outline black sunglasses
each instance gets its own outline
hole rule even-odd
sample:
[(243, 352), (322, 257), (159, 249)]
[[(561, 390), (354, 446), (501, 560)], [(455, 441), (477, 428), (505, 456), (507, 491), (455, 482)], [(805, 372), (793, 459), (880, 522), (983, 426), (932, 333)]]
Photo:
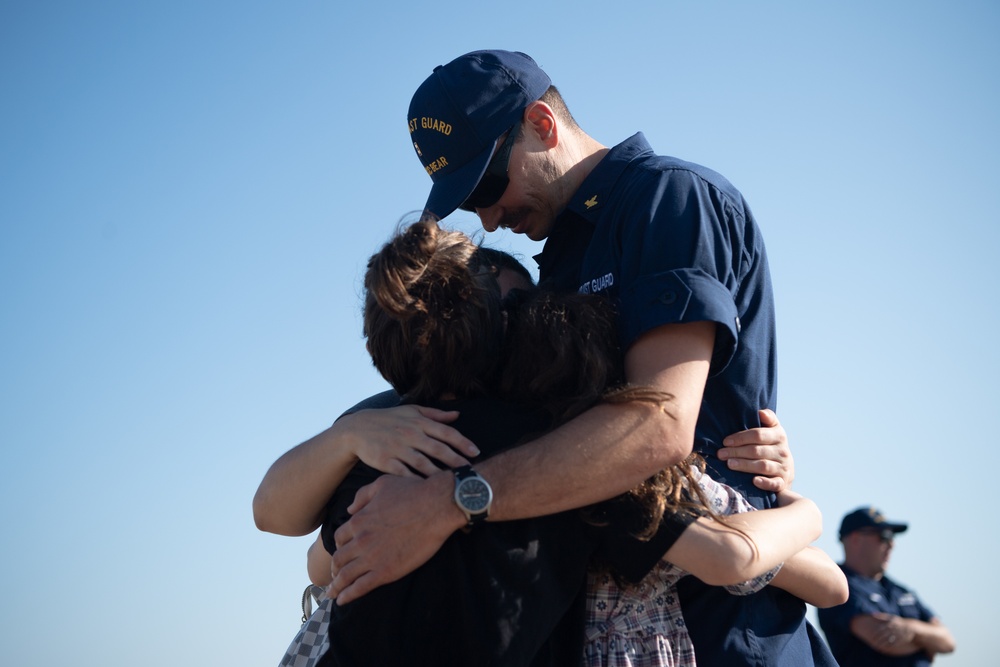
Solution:
[(481, 179), (473, 191), (458, 208), (474, 213), (477, 208), (487, 208), (495, 204), (503, 195), (509, 183), (508, 172), (510, 155), (520, 129), (520, 121), (508, 131), (507, 137), (492, 157)]
[(894, 541), (894, 532), (888, 529), (881, 530), (872, 528), (873, 529), (862, 529), (858, 531), (862, 534), (878, 536), (882, 543), (889, 543)]

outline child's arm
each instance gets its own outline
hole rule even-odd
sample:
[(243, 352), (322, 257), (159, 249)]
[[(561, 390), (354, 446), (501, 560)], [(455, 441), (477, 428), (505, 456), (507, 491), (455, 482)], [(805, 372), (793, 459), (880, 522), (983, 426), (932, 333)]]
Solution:
[(771, 570), (804, 549), (821, 534), (822, 517), (815, 503), (788, 490), (780, 495), (782, 507), (727, 516), (728, 526), (708, 517), (702, 517), (688, 527), (664, 556), (667, 560), (697, 577), (709, 585), (723, 586), (734, 585), (757, 577)]
[(822, 550), (810, 546), (786, 560), (784, 565), (770, 583), (796, 596), (808, 603), (820, 608), (832, 607), (845, 603), (848, 598), (848, 585), (845, 575), (838, 565)]

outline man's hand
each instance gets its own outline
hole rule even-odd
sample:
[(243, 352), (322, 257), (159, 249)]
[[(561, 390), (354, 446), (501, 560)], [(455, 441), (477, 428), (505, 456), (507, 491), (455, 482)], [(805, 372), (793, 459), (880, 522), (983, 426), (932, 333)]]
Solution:
[(923, 648), (917, 640), (916, 629), (918, 625), (927, 625), (913, 619), (907, 619), (887, 613), (877, 612), (870, 614), (858, 615), (851, 619), (850, 628), (853, 633), (872, 648), (882, 654), (893, 656), (899, 656), (910, 655)]
[(908, 645), (913, 643), (915, 636), (913, 629), (909, 627), (905, 619), (894, 615), (883, 613), (876, 613), (872, 615), (877, 627), (873, 640), (874, 648), (884, 653), (890, 652), (902, 645)]
[(405, 405), (392, 408), (360, 411), (342, 418), (334, 426), (350, 433), (355, 441), (355, 453), (360, 460), (379, 471), (398, 476), (415, 476), (413, 470), (426, 477), (441, 471), (432, 459), (452, 468), (470, 463), (462, 454), (471, 458), (478, 455), (479, 451), (469, 439), (447, 424), (457, 419), (458, 413), (413, 405)]
[(787, 435), (773, 411), (766, 409), (758, 411), (762, 427), (747, 430), (728, 436), (723, 441), (724, 447), (719, 449), (717, 454), (721, 461), (725, 461), (730, 469), (757, 475), (753, 480), (754, 485), (762, 490), (778, 493), (790, 488), (794, 478), (794, 461), (788, 444)]
[(334, 533), (337, 549), (333, 556), (332, 567), (333, 581), (328, 592), (342, 605), (355, 600), (379, 586), (395, 581), (415, 570), (429, 560), (453, 532), (465, 525), (466, 518), (451, 500), (455, 482), (452, 473), (448, 470), (425, 480), (409, 477), (384, 476), (359, 490), (349, 510), (353, 517)]

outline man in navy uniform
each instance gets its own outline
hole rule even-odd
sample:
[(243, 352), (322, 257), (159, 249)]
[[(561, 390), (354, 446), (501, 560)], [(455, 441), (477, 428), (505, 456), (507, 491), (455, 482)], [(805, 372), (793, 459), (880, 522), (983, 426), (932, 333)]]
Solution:
[[(575, 121), (548, 76), (528, 55), (507, 51), (477, 51), (435, 69), (413, 96), (408, 117), (411, 144), (433, 183), (425, 208), (428, 215), (442, 219), (459, 208), (476, 213), (487, 232), (502, 228), (547, 243), (537, 258), (543, 287), (605, 295), (617, 305), (627, 381), (655, 388), (673, 397), (668, 407), (600, 404), (547, 435), (475, 466), (494, 491), (488, 520), (512, 520), (576, 508), (617, 495), (698, 449), (714, 476), (736, 488), (758, 509), (772, 506), (775, 490), (761, 476), (780, 476), (779, 486), (791, 480), (772, 462), (735, 460), (723, 443), (728, 434), (764, 425), (759, 409), (776, 407), (776, 355), (773, 294), (762, 235), (741, 193), (722, 176), (702, 166), (656, 154), (641, 133), (609, 148), (591, 137)], [(450, 507), (450, 477), (440, 473), (420, 482), (385, 478), (361, 491), (353, 518), (338, 530), (333, 591), (343, 604), (421, 565), (463, 521), (461, 513)], [(803, 602), (772, 587), (740, 599), (688, 577), (677, 588), (699, 663), (710, 665), (827, 666), (834, 662), (824, 642), (806, 621)]]
[(863, 507), (845, 515), (840, 528), (840, 539), (844, 547), (845, 559), (841, 567), (849, 580), (849, 601), (841, 606), (818, 610), (819, 622), (840, 665), (855, 667), (883, 666), (928, 667), (937, 653), (951, 653), (956, 646), (951, 633), (914, 593), (884, 575), (896, 535), (907, 530), (908, 524), (888, 521), (875, 507)]

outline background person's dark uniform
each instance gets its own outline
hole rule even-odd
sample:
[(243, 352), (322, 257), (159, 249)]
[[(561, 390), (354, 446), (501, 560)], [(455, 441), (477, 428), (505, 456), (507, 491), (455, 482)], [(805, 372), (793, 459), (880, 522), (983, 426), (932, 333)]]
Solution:
[(871, 579), (855, 572), (846, 566), (840, 565), (848, 580), (850, 592), (848, 602), (839, 606), (818, 610), (819, 621), (834, 655), (843, 667), (928, 667), (933, 663), (923, 650), (907, 656), (889, 656), (876, 651), (854, 635), (850, 628), (850, 622), (856, 616), (882, 612), (905, 618), (910, 618), (928, 622), (936, 615), (911, 592), (884, 575), (880, 580)]

